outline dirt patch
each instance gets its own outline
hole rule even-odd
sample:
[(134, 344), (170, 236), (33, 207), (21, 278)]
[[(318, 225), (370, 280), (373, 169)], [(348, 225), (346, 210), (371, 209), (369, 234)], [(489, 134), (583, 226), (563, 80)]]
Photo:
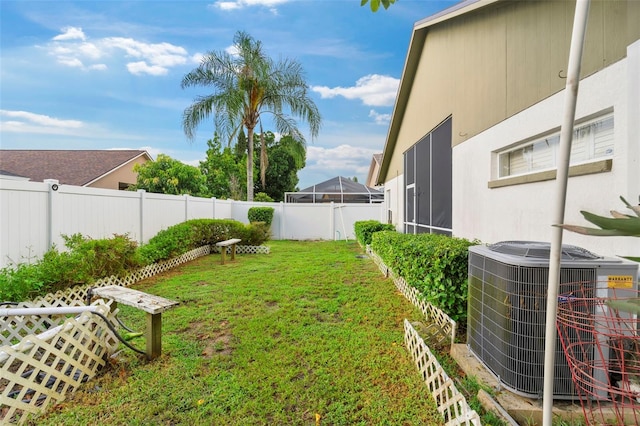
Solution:
[(201, 355), (206, 358), (210, 358), (215, 355), (224, 356), (230, 356), (233, 352), (235, 345), (235, 338), (230, 328), (230, 324), (228, 320), (223, 320), (216, 324), (211, 324), (203, 322), (195, 322), (189, 325), (189, 329), (203, 345), (203, 349)]

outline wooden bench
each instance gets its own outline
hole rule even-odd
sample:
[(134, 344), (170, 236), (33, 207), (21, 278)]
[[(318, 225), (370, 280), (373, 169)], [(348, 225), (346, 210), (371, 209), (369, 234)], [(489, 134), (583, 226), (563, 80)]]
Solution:
[(216, 247), (219, 247), (221, 252), (221, 262), (224, 266), (226, 259), (226, 255), (227, 247), (231, 246), (231, 260), (235, 260), (236, 249), (236, 245), (242, 240), (236, 238), (235, 239), (231, 239), (223, 241), (216, 243)]
[(161, 326), (162, 328), (161, 313), (179, 304), (179, 302), (174, 301), (139, 291), (120, 286), (112, 285), (103, 287), (93, 288), (92, 293), (96, 296), (113, 301), (111, 308), (113, 310), (117, 307), (117, 303), (121, 303), (128, 306), (131, 306), (146, 312), (146, 327), (145, 331), (146, 345), (146, 355), (149, 360), (155, 359), (161, 355)]

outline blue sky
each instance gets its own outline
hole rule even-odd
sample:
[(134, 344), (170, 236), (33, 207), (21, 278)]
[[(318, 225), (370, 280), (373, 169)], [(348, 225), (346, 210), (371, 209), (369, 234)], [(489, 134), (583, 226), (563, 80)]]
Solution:
[(295, 59), (303, 65), (313, 98), (323, 117), (323, 124), (317, 139), (307, 138), (307, 166), (300, 173), (300, 189), (339, 175), (365, 180), (373, 153), (382, 152), (395, 97), (414, 23), (452, 5), (458, 1), (400, 0), (388, 9), (373, 13), (358, 0), (303, 0), (147, 1), (0, 1), (0, 146), (4, 149), (145, 149), (154, 157), (161, 152), (194, 166), (205, 157), (206, 142), (214, 132), (213, 120), (200, 124), (195, 141), (189, 142), (184, 135), (181, 124), (182, 112), (196, 96), (206, 94), (206, 88), (180, 89), (181, 78), (198, 65), (202, 53), (230, 48), (235, 33), (242, 29), (261, 42), (266, 52), (273, 58)]

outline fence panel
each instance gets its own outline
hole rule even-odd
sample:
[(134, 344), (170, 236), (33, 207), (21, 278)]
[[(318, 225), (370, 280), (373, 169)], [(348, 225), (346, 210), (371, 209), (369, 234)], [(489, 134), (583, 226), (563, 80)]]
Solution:
[(188, 219), (214, 218), (213, 198), (201, 198), (188, 196), (186, 202), (188, 203), (187, 210), (187, 215)]
[(57, 191), (51, 191), (52, 207), (52, 238), (57, 247), (64, 247), (64, 242), (61, 236), (78, 233), (96, 239), (110, 237), (114, 234), (129, 234), (130, 238), (140, 241), (140, 206), (139, 195), (134, 192), (95, 189), (91, 190), (91, 196), (87, 196), (86, 188), (67, 185), (60, 185)]
[(185, 196), (181, 196), (150, 193), (144, 193), (143, 216), (143, 222), (144, 232), (143, 230), (144, 241), (146, 242), (160, 231), (178, 223), (184, 222), (186, 218)]
[(0, 267), (10, 264), (27, 263), (40, 257), (48, 249), (48, 196), (49, 188), (47, 184), (0, 179)]
[(274, 208), (274, 217), (271, 229), (273, 239), (321, 240), (354, 239), (353, 226), (355, 221), (372, 219), (383, 220), (384, 204), (300, 204), (249, 202), (148, 193), (144, 191), (132, 192), (60, 185), (54, 190), (46, 183), (0, 179), (0, 266), (38, 260), (54, 244), (60, 248), (64, 247), (63, 235), (81, 234), (91, 238), (103, 238), (118, 234), (126, 234), (140, 243), (145, 243), (160, 231), (185, 220), (201, 218), (234, 219), (248, 224), (248, 210), (253, 206), (268, 206)]
[(335, 234), (341, 236), (335, 239), (355, 239), (354, 224), (356, 221), (371, 220), (383, 221), (384, 208), (379, 204), (335, 204), (333, 210), (335, 229)]
[(306, 240), (321, 239), (334, 239), (333, 212), (333, 204), (304, 204), (296, 203), (294, 204), (284, 204), (282, 224), (283, 228), (280, 234), (280, 239)]
[(214, 205), (214, 218), (221, 219), (232, 219), (232, 206), (234, 202), (233, 200), (217, 200), (216, 198)]

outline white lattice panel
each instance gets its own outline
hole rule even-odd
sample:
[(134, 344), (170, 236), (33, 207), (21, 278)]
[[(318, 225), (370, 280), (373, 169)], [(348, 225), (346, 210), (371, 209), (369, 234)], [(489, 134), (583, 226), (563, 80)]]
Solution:
[[(64, 399), (66, 393), (75, 390), (80, 383), (93, 377), (104, 365), (108, 356), (114, 352), (120, 344), (101, 318), (86, 312), (77, 318), (67, 318), (63, 316), (20, 316), (0, 317), (0, 423), (24, 422), (27, 414), (43, 410), (51, 403), (56, 403)], [(115, 285), (127, 287), (139, 281), (150, 277), (202, 256), (210, 254), (212, 248), (208, 245), (193, 250), (173, 259), (146, 266), (125, 277), (108, 277), (84, 286), (78, 286), (44, 296), (32, 301), (20, 303), (17, 307), (60, 307), (85, 305), (87, 290), (91, 287), (100, 287)], [(269, 247), (238, 246), (238, 253), (269, 253)], [(111, 312), (109, 305), (97, 300), (94, 304), (104, 307), (100, 311), (115, 324), (115, 312)]]
[[(240, 245), (236, 245), (236, 254), (270, 254), (270, 247), (266, 246), (260, 246)], [(210, 251), (213, 253), (220, 253), (220, 247), (212, 246)], [(230, 253), (231, 247), (226, 247), (227, 253)]]
[(379, 256), (367, 245), (367, 252), (368, 254), (386, 277), (391, 276), (397, 289), (422, 312), (430, 323), (427, 327), (427, 330), (432, 332), (432, 336), (440, 336), (439, 343), (450, 337), (451, 344), (455, 343), (455, 337), (457, 329), (457, 323), (444, 312), (440, 309), (425, 300), (423, 295), (414, 287), (407, 284), (404, 278), (397, 276), (391, 269), (387, 267)]
[[(62, 401), (67, 393), (73, 391), (83, 382), (95, 376), (100, 369), (104, 366), (109, 355), (115, 352), (119, 343), (102, 318), (94, 314), (87, 312), (76, 318), (67, 318), (61, 325), (38, 335), (25, 336), (17, 345), (0, 346), (0, 423), (24, 423), (29, 413), (35, 413), (45, 409), (50, 404)], [(99, 312), (108, 317), (110, 321), (116, 321), (107, 305), (99, 301), (94, 304), (99, 307)]]
[[(180, 256), (170, 260), (146, 266), (124, 277), (111, 276), (97, 281), (89, 285), (78, 286), (46, 295), (29, 302), (20, 302), (17, 307), (56, 307), (81, 306), (86, 304), (86, 295), (89, 288), (113, 285), (128, 287), (137, 282), (163, 272), (187, 262), (210, 253), (210, 249), (208, 245), (190, 251)], [(14, 344), (23, 337), (30, 334), (39, 334), (50, 328), (60, 324), (65, 319), (61, 317), (55, 318), (31, 316), (27, 317), (17, 316), (10, 317), (0, 317), (0, 345)]]
[(472, 426), (481, 426), (479, 415), (469, 407), (463, 394), (458, 391), (450, 377), (446, 373), (423, 340), (409, 322), (405, 318), (404, 322), (405, 334), (405, 343), (420, 373), (437, 404), (438, 410), (442, 415), (447, 426), (461, 425)]

